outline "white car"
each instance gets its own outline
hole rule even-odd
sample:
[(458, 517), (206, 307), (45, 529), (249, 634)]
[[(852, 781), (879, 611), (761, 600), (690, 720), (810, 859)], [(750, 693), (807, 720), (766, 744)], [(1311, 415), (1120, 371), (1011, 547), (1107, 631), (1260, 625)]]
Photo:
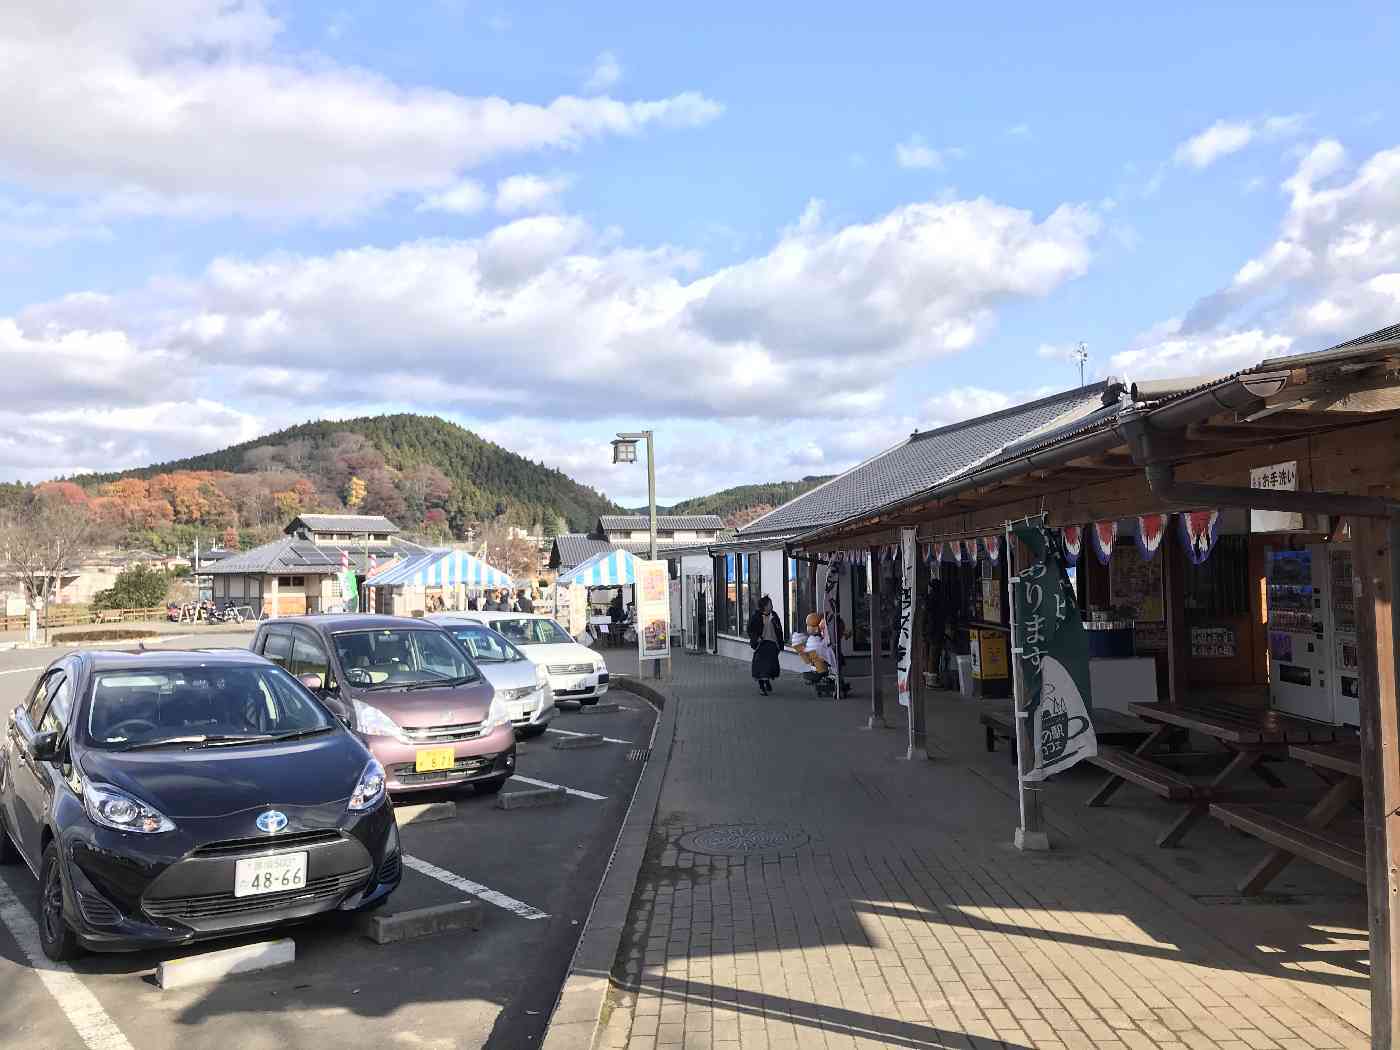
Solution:
[(442, 627), (462, 643), (494, 689), (496, 698), (504, 702), (518, 737), (527, 738), (541, 734), (557, 714), (549, 676), (545, 668), (531, 660), (526, 653), (486, 625), (459, 614), (440, 613), (428, 615), (425, 619)]
[(585, 705), (595, 704), (609, 689), (609, 674), (606, 663), (599, 655), (574, 640), (565, 628), (549, 617), (537, 614), (480, 611), (455, 614), (488, 626), (522, 649), (532, 661), (546, 668), (555, 700), (576, 700)]

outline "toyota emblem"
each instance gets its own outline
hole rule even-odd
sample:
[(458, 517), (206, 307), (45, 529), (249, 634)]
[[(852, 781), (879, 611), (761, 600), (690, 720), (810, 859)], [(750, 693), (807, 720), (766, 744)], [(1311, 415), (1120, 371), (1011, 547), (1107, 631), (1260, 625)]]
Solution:
[(257, 816), (256, 823), (257, 827), (262, 831), (269, 834), (274, 834), (283, 830), (288, 825), (288, 818), (281, 811), (269, 810)]

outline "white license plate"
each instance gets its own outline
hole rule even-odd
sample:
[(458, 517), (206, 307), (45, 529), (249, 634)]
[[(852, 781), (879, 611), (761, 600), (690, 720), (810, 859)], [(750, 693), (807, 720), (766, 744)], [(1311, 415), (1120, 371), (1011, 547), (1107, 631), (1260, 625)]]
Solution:
[(234, 895), (238, 898), (263, 894), (293, 891), (304, 888), (306, 884), (307, 858), (306, 851), (268, 856), (243, 859), (236, 861)]
[(509, 716), (513, 719), (517, 719), (524, 718), (531, 714), (535, 706), (533, 701), (518, 701), (508, 703)]
[(585, 690), (591, 687), (590, 681), (586, 678), (582, 678), (574, 681), (566, 687), (571, 690)]

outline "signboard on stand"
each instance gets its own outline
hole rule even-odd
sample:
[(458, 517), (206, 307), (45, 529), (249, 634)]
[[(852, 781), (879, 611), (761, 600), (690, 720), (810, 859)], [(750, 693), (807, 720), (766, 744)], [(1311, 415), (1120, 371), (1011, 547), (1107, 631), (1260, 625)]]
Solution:
[(668, 563), (664, 561), (647, 561), (639, 559), (636, 563), (637, 582), (636, 623), (639, 660), (666, 658), (670, 657), (670, 593)]

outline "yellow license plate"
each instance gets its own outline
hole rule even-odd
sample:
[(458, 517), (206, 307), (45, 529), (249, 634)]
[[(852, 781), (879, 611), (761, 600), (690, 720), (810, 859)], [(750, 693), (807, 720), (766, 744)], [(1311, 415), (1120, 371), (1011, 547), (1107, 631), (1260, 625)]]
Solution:
[(450, 747), (419, 750), (416, 754), (415, 769), (418, 773), (446, 770), (453, 768), (455, 761), (454, 749)]

